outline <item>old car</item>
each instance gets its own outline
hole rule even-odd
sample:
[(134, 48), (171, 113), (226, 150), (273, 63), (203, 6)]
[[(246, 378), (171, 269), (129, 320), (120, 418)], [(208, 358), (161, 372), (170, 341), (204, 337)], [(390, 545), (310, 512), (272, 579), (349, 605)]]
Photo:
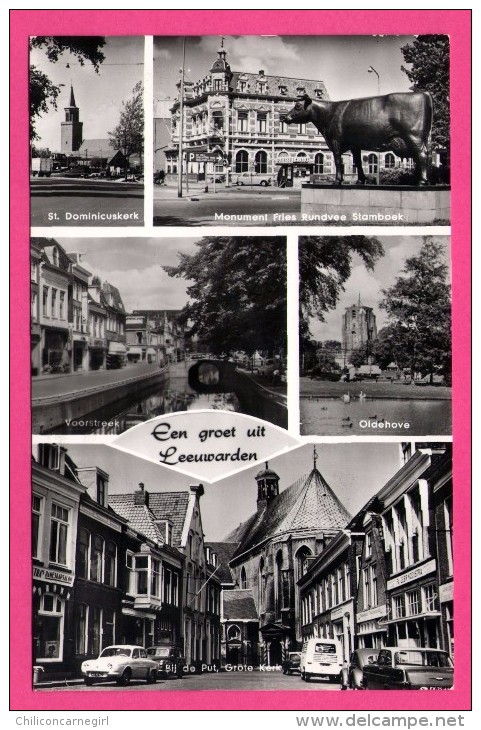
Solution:
[(454, 671), (452, 662), (448, 653), (444, 651), (430, 648), (406, 647), (387, 647), (380, 650), (375, 663), (365, 665), (363, 669), (363, 686), (365, 690), (378, 689), (410, 689), (414, 690), (433, 689), (445, 690), (452, 688)]
[(291, 675), (295, 672), (300, 673), (300, 664), (301, 652), (288, 652), (287, 656), (282, 665), (283, 671), (284, 674)]
[(147, 649), (147, 653), (150, 659), (154, 660), (157, 664), (157, 670), (158, 676), (164, 676), (170, 679), (175, 677), (182, 678), (184, 672), (185, 658), (178, 646), (166, 644), (164, 645), (152, 646)]
[(244, 172), (237, 175), (237, 176), (234, 180), (235, 184), (239, 186), (248, 185), (259, 185), (263, 187), (271, 186), (271, 178), (267, 174), (257, 173)]
[(86, 685), (90, 686), (97, 682), (114, 680), (120, 685), (127, 686), (132, 679), (142, 679), (149, 683), (156, 683), (158, 671), (158, 664), (150, 658), (143, 647), (134, 645), (113, 645), (103, 649), (97, 659), (84, 661), (81, 666), (81, 671)]
[(305, 641), (301, 652), (300, 671), (301, 680), (308, 682), (313, 678), (320, 678), (327, 679), (332, 682), (341, 682), (341, 675), (343, 667), (343, 653), (341, 643), (336, 639), (311, 638)]
[(363, 689), (363, 669), (365, 665), (371, 664), (376, 662), (378, 657), (379, 652), (379, 648), (359, 648), (351, 653), (349, 661), (348, 672), (348, 687), (352, 689)]

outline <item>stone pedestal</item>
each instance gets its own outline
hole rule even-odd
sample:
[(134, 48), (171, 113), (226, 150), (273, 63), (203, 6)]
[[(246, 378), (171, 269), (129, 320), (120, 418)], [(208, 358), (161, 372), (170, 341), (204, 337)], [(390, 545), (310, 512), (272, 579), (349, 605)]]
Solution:
[(344, 185), (339, 187), (323, 184), (304, 184), (301, 191), (301, 224), (320, 225), (450, 225), (450, 186), (440, 186), (414, 187), (410, 186), (390, 186), (380, 187), (371, 185), (359, 186)]

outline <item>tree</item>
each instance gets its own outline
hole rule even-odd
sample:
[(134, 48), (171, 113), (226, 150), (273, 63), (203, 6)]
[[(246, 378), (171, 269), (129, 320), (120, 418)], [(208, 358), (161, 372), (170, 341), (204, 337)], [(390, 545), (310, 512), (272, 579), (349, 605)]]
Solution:
[(113, 131), (108, 133), (113, 147), (121, 151), (125, 160), (124, 165), (125, 178), (127, 178), (127, 174), (129, 163), (129, 157), (133, 154), (137, 153), (142, 156), (144, 139), (143, 133), (144, 127), (143, 94), (143, 87), (142, 82), (138, 82), (134, 87), (132, 91), (132, 98), (122, 102), (122, 108), (119, 122)]
[(351, 352), (349, 356), (349, 360), (353, 367), (357, 368), (363, 365), (368, 364), (369, 357), (372, 356), (372, 343), (366, 343)]
[(344, 289), (344, 285), (351, 275), (353, 254), (359, 255), (367, 269), (372, 270), (376, 262), (384, 253), (383, 246), (377, 238), (364, 236), (300, 236), (299, 241), (299, 264), (300, 286), (299, 293), (300, 315), (300, 338), (304, 341), (310, 337), (309, 320), (316, 317), (322, 322), (326, 313), (335, 308), (340, 294)]
[(395, 340), (395, 327), (391, 325), (379, 330), (377, 337), (372, 344), (372, 354), (375, 359), (375, 361), (384, 371), (393, 361), (396, 362), (397, 355), (394, 344)]
[[(95, 72), (99, 73), (99, 68), (105, 57), (100, 49), (105, 45), (105, 37), (84, 36), (50, 37), (38, 36), (30, 39), (30, 49), (45, 49), (47, 59), (53, 63), (57, 62), (60, 56), (67, 52), (73, 55), (77, 62), (83, 66), (87, 60), (93, 65)], [(29, 84), (30, 135), (30, 141), (39, 139), (35, 126), (37, 118), (48, 113), (50, 107), (57, 108), (57, 98), (60, 92), (60, 87), (52, 83), (49, 77), (42, 71), (34, 65), (30, 65)]]
[(449, 160), (450, 138), (449, 111), (449, 80), (450, 54), (449, 37), (445, 35), (420, 35), (411, 43), (406, 45), (401, 48), (406, 63), (410, 64), (410, 68), (401, 67), (412, 83), (411, 90), (416, 91), (427, 91), (432, 94), (434, 110), (433, 117), (432, 142), (434, 148), (447, 150)]
[(451, 370), (451, 307), (450, 286), (448, 282), (448, 267), (444, 259), (444, 246), (430, 237), (425, 237), (419, 254), (406, 259), (402, 274), (389, 289), (383, 290), (384, 299), (380, 303), (381, 308), (385, 309), (389, 317), (390, 333), (394, 358), (400, 367), (409, 368), (413, 377), (416, 370), (429, 375), (432, 383), (434, 373), (441, 370), (449, 378)]
[(176, 267), (164, 267), (169, 276), (186, 278), (190, 283), (187, 292), (192, 301), (183, 309), (182, 321), (193, 320), (193, 332), (203, 339), (215, 355), (226, 355), (240, 349), (251, 355), (258, 349), (273, 354), (284, 354), (287, 346), (286, 255), (286, 243), (284, 237), (203, 237), (197, 244), (198, 250), (195, 254), (179, 254), (180, 262)]

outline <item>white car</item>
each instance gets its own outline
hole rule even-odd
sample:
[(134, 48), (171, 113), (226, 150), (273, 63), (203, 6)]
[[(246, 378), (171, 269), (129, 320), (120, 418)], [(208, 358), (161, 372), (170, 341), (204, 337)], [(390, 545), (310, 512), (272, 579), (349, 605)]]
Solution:
[(252, 173), (246, 172), (238, 174), (235, 180), (235, 184), (239, 186), (248, 185), (259, 185), (263, 187), (271, 186), (271, 178), (267, 174), (257, 173)]
[(87, 686), (92, 686), (94, 682), (115, 680), (119, 684), (125, 686), (129, 684), (132, 679), (143, 679), (148, 683), (155, 683), (158, 675), (158, 666), (156, 662), (149, 658), (147, 652), (143, 647), (132, 645), (115, 645), (104, 648), (98, 658), (84, 661), (81, 666), (81, 672), (84, 677), (84, 681)]

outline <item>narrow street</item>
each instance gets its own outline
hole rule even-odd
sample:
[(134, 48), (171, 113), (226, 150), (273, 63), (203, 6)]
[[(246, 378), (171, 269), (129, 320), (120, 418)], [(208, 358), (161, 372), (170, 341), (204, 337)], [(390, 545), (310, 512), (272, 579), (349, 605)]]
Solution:
[(101, 691), (155, 691), (195, 691), (199, 690), (262, 691), (322, 691), (340, 691), (340, 685), (328, 682), (327, 680), (319, 679), (303, 682), (298, 675), (288, 676), (269, 667), (269, 671), (262, 671), (256, 668), (252, 671), (208, 672), (201, 674), (186, 675), (181, 679), (159, 679), (155, 685), (147, 684), (142, 681), (134, 681), (127, 687), (120, 687), (114, 682), (105, 683), (87, 687), (82, 680), (73, 680), (71, 684), (59, 687), (43, 688), (37, 684), (36, 690), (47, 691)]

